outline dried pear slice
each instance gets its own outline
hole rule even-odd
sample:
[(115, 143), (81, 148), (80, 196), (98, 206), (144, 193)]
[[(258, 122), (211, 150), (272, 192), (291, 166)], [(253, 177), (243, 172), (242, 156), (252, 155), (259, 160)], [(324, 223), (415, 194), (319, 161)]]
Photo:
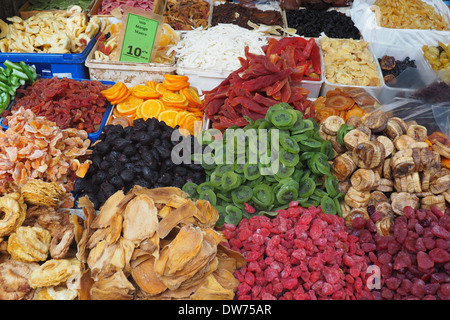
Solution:
[(139, 187), (135, 187), (132, 189), (135, 194), (145, 194), (151, 198), (152, 198), (156, 205), (157, 204), (167, 204), (167, 203), (171, 197), (175, 195), (178, 196), (187, 198), (188, 196), (185, 192), (178, 188), (174, 187), (162, 187), (160, 188), (150, 189)]
[(146, 195), (139, 195), (129, 202), (123, 213), (124, 218), (123, 225), (123, 237), (133, 242), (137, 245), (144, 240), (153, 236), (157, 229), (158, 225), (157, 209), (153, 200)]
[(101, 208), (99, 213), (92, 223), (91, 228), (102, 228), (109, 227), (114, 216), (120, 213), (121, 209), (117, 206), (125, 197), (125, 196), (122, 190), (119, 190), (110, 197), (109, 197)]
[(231, 300), (234, 298), (234, 294), (233, 290), (227, 289), (222, 286), (216, 279), (213, 274), (210, 274), (203, 283), (203, 284), (191, 297), (192, 300)]
[(209, 203), (208, 201), (204, 200), (197, 200), (196, 203), (197, 209), (198, 209), (194, 215), (195, 218), (198, 219), (199, 222), (202, 228), (210, 228), (214, 227), (219, 217), (219, 214), (216, 208)]

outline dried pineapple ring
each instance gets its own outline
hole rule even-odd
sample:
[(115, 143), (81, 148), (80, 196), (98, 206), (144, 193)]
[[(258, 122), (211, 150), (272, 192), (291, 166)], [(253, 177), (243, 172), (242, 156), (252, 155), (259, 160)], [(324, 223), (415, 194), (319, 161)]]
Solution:
[(45, 182), (41, 180), (37, 179), (30, 179), (21, 189), (22, 194), (26, 203), (34, 205), (44, 206), (58, 208), (60, 201), (65, 197), (65, 191), (61, 186), (54, 182)]
[(8, 235), (12, 232), (22, 224), (25, 218), (26, 214), (26, 205), (25, 207), (20, 203), (21, 199), (20, 194), (9, 194), (0, 198), (0, 213), (3, 212), (4, 214), (3, 219), (0, 220), (0, 237)]
[(77, 298), (77, 291), (75, 290), (69, 289), (63, 286), (51, 286), (47, 287), (43, 287), (37, 294), (37, 300), (73, 300)]
[(58, 285), (64, 282), (72, 275), (77, 271), (78, 267), (70, 262), (70, 260), (64, 259), (51, 259), (42, 264), (40, 267), (32, 272), (29, 279), (30, 285), (32, 288), (54, 286)]
[(51, 235), (49, 231), (39, 227), (26, 227), (20, 226), (15, 232), (11, 234), (8, 240), (7, 250), (13, 259), (25, 262), (30, 262), (45, 261), (47, 258), (50, 246)]

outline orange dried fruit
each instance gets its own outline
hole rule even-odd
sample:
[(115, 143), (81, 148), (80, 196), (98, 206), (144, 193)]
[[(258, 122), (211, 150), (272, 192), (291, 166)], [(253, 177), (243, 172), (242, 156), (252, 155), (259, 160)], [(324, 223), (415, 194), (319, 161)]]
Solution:
[(189, 102), (190, 105), (196, 106), (201, 104), (201, 100), (196, 89), (190, 86), (189, 87), (183, 88), (181, 91), (182, 94), (186, 97)]
[(156, 90), (156, 88), (157, 82), (155, 81), (146, 81), (145, 84), (147, 86), (155, 90)]
[(159, 98), (161, 94), (154, 89), (148, 86), (144, 85), (137, 85), (132, 88), (131, 93), (134, 96), (145, 100), (148, 99), (154, 99)]
[(162, 95), (163, 96), (165, 94), (169, 93), (173, 93), (174, 91), (168, 89), (162, 84), (164, 83), (160, 83), (156, 84), (156, 91)]
[(175, 118), (178, 112), (179, 111), (173, 110), (164, 110), (158, 115), (158, 119), (159, 121), (163, 121), (169, 126), (174, 127), (175, 125)]
[(164, 109), (164, 105), (161, 100), (157, 99), (150, 99), (145, 101), (139, 106), (137, 110), (137, 114), (142, 118), (146, 120), (149, 118), (158, 117), (158, 116)]
[(131, 95), (128, 97), (122, 102), (116, 105), (117, 111), (120, 115), (130, 115), (135, 113), (137, 108), (140, 104), (144, 102), (144, 100)]

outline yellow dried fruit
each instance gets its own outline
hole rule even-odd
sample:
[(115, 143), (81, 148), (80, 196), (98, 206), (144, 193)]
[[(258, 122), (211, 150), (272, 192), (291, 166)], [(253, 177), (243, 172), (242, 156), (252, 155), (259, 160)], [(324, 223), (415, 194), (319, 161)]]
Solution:
[(33, 262), (44, 261), (47, 259), (49, 251), (51, 238), (50, 232), (40, 227), (28, 227), (22, 226), (9, 236), (7, 250), (13, 259), (25, 262)]
[(32, 288), (54, 286), (58, 285), (64, 282), (71, 276), (76, 273), (80, 271), (80, 266), (72, 264), (70, 260), (64, 259), (51, 259), (42, 264), (39, 268), (33, 271), (30, 276), (30, 285)]

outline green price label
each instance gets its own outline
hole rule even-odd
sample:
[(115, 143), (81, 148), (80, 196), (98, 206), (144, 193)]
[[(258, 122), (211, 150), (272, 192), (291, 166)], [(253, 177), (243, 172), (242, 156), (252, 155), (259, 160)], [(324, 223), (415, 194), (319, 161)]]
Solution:
[(127, 62), (148, 63), (151, 59), (153, 48), (159, 25), (159, 21), (131, 13), (129, 13), (128, 16), (121, 49), (120, 61)]

